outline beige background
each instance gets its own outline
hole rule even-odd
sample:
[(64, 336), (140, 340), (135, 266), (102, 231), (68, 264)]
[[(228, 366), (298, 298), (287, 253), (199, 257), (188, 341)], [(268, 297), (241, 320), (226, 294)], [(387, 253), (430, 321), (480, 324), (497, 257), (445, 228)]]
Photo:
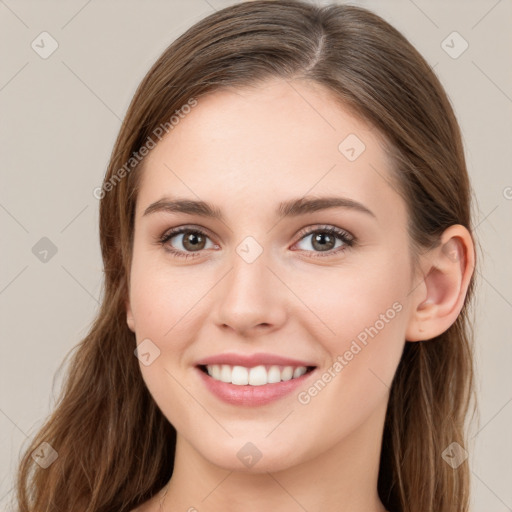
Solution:
[[(56, 371), (64, 356), (85, 336), (99, 305), (102, 275), (98, 233), (98, 202), (91, 192), (100, 184), (122, 118), (136, 87), (152, 63), (177, 35), (209, 13), (235, 2), (210, 0), (152, 1), (75, 0), (66, 2), (48, 1), (0, 0), (1, 68), (0, 74), (1, 154), (0, 220), (2, 231), (2, 263), (0, 269), (1, 344), (0, 371), (0, 507), (6, 510), (18, 455), (51, 410), (62, 380)], [(512, 2), (508, 0), (454, 1), (398, 0), (350, 2), (371, 8), (404, 33), (436, 70), (450, 97), (461, 124), (471, 176), (477, 198), (476, 231), (485, 259), (478, 273), (476, 320), (478, 380), (481, 419), (468, 450), (472, 466), (474, 512), (503, 512), (512, 510), (512, 349), (509, 320), (512, 316), (512, 269), (509, 256), (512, 251), (512, 115)], [(44, 60), (30, 45), (45, 30), (59, 43), (56, 51)], [(456, 30), (470, 46), (456, 60), (446, 53), (441, 43)], [(43, 263), (32, 251), (43, 236), (49, 238), (58, 251)], [(462, 48), (463, 40), (455, 40), (452, 52)], [(50, 48), (50, 39), (45, 39), (45, 50)]]

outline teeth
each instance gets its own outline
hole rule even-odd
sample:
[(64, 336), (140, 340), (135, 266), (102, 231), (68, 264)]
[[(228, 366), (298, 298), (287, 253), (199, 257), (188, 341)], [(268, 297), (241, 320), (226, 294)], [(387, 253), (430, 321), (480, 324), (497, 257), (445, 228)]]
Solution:
[(232, 384), (239, 385), (247, 385), (249, 382), (249, 373), (247, 368), (240, 366), (234, 366), (232, 370), (232, 375), (231, 380)]
[(248, 384), (254, 386), (258, 386), (262, 385), (267, 384), (267, 371), (265, 366), (258, 366), (250, 369), (248, 377)]
[(297, 378), (301, 376), (306, 373), (307, 369), (304, 367), (296, 367), (293, 373), (293, 378)]
[(220, 380), (227, 383), (231, 382), (232, 371), (230, 367), (227, 365), (222, 365), (221, 367)]
[(294, 369), (293, 368), (288, 366), (289, 367), (285, 367), (281, 373), (281, 378), (283, 381), (287, 381), (292, 379), (293, 377), (293, 373)]
[(267, 379), (268, 383), (277, 383), (281, 381), (281, 371), (279, 367), (277, 366), (271, 366), (268, 372), (268, 374)]
[(219, 381), (220, 378), (220, 370), (219, 365), (213, 365), (211, 372), (212, 377)]
[(241, 366), (221, 365), (206, 365), (207, 373), (216, 380), (237, 385), (244, 385), (259, 386), (272, 383), (276, 383), (297, 378), (305, 374), (308, 369), (304, 366), (298, 367), (286, 366), (282, 367), (274, 365), (269, 367), (262, 365), (250, 368)]

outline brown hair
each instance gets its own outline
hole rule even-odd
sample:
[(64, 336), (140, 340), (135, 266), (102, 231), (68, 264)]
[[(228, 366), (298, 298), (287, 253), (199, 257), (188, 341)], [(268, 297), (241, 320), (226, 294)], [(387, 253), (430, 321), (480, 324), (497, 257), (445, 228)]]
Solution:
[[(460, 224), (472, 232), (470, 208), (471, 192), (460, 131), (447, 95), (429, 65), (402, 35), (380, 17), (364, 9), (347, 5), (316, 6), (300, 1), (255, 0), (226, 7), (199, 21), (168, 47), (143, 79), (128, 109), (110, 159), (100, 205), (100, 241), (105, 273), (104, 292), (100, 309), (89, 333), (77, 347), (55, 409), (26, 450), (18, 472), (17, 497), (20, 512), (105, 511), (127, 512), (159, 492), (172, 475), (176, 433), (147, 390), (135, 355), (135, 337), (126, 324), (126, 299), (128, 295), (133, 231), (140, 165), (118, 173), (155, 131), (186, 103), (224, 87), (254, 86), (269, 78), (305, 79), (327, 87), (344, 107), (377, 128), (385, 138), (400, 191), (407, 204), (411, 245), (415, 253), (438, 244), (440, 235), (449, 225)], [(474, 287), (472, 276), (462, 312), (449, 330), (432, 340), (406, 344), (391, 389), (382, 445), (378, 489), (383, 504), (392, 512), (466, 512), (469, 507), (469, 472), (467, 460), (455, 470), (442, 459), (442, 452), (454, 441), (465, 447), (465, 421), (474, 392), (471, 324), (467, 314)], [(48, 442), (59, 456), (46, 470), (34, 463), (30, 454), (43, 442)]]

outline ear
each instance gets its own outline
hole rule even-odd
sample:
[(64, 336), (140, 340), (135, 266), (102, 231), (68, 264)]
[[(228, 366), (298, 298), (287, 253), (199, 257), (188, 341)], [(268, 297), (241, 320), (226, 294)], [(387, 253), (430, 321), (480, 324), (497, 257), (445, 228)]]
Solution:
[(464, 226), (457, 224), (449, 227), (442, 233), (440, 245), (423, 256), (423, 282), (413, 290), (411, 314), (406, 332), (406, 341), (419, 341), (432, 339), (446, 331), (456, 320), (462, 308), (475, 264), (475, 253), (473, 241), (470, 233)]
[(135, 323), (133, 315), (129, 298), (127, 298), (125, 304), (126, 304), (127, 324), (130, 330), (135, 333)]

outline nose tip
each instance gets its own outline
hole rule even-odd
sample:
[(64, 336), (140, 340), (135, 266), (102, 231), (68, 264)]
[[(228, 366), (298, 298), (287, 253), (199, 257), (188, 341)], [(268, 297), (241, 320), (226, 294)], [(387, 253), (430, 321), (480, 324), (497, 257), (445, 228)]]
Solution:
[[(248, 263), (241, 257), (234, 264), (225, 279), (223, 284), (219, 287), (215, 302), (215, 312), (216, 324), (224, 330), (231, 329), (243, 337), (250, 337), (252, 333), (261, 333), (273, 330), (279, 326), (285, 321), (286, 315), (285, 308), (280, 296), (276, 292), (276, 277), (269, 269), (262, 257), (258, 257), (252, 263)], [(253, 249), (252, 242), (248, 242), (249, 252)]]

